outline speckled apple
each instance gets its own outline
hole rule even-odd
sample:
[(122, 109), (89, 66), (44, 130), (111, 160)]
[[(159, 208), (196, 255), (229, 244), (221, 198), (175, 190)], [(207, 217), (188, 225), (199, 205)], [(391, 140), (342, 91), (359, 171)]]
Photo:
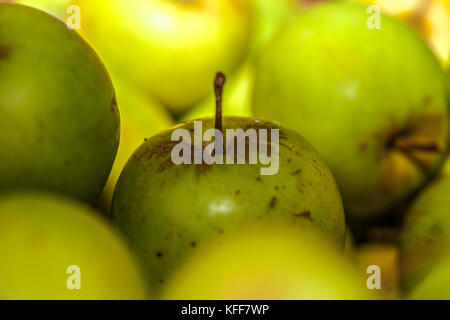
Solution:
[[(172, 132), (176, 129), (184, 128), (190, 131), (194, 130), (194, 121), (189, 121), (174, 127), (149, 139), (132, 156), (121, 175), (115, 191), (112, 213), (113, 221), (129, 239), (133, 249), (145, 262), (151, 285), (163, 284), (167, 278), (189, 253), (195, 251), (197, 247), (208, 242), (211, 235), (227, 233), (234, 229), (263, 221), (291, 225), (301, 233), (306, 227), (318, 230), (343, 247), (345, 234), (345, 220), (340, 195), (331, 172), (310, 144), (295, 132), (276, 123), (249, 118), (225, 117), (223, 121), (223, 130), (230, 129), (279, 129), (279, 169), (276, 175), (261, 175), (260, 165), (242, 164), (184, 164), (176, 165), (172, 162), (171, 153), (178, 141), (171, 141)], [(202, 121), (203, 132), (215, 125), (214, 119), (209, 118)]]
[(0, 192), (16, 189), (43, 189), (57, 192), (94, 203), (102, 191), (115, 157), (119, 142), (119, 116), (114, 89), (109, 76), (101, 61), (85, 41), (63, 23), (55, 18), (39, 10), (16, 4), (0, 3), (0, 118), (2, 122), (0, 129)]

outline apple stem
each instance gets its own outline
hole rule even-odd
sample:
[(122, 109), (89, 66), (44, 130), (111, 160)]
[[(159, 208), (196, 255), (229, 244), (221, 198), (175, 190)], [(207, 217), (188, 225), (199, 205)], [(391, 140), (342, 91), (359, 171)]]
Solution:
[[(225, 83), (226, 79), (225, 75), (221, 72), (217, 72), (215, 79), (214, 84), (216, 103), (215, 127), (216, 130), (219, 130), (222, 134), (222, 103), (223, 87)], [(219, 141), (218, 137), (215, 137), (215, 149), (214, 154), (218, 153), (223, 154), (223, 141)]]
[(216, 105), (215, 128), (220, 131), (222, 132), (222, 99), (223, 87), (225, 83), (226, 79), (225, 75), (221, 72), (217, 72), (214, 83), (215, 92), (216, 104)]

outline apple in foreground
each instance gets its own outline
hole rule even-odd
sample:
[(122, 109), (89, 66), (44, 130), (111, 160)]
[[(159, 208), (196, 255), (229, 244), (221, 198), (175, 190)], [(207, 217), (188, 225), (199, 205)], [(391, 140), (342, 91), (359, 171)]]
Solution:
[(190, 300), (202, 299), (227, 300), (276, 300), (325, 299), (337, 300), (342, 299), (368, 299), (373, 298), (371, 292), (366, 286), (366, 281), (353, 265), (344, 258), (341, 252), (316, 235), (294, 232), (290, 229), (275, 228), (271, 225), (230, 234), (221, 238), (221, 245), (211, 244), (195, 252), (172, 278), (163, 294), (163, 299)]
[[(150, 283), (154, 286), (158, 285), (162, 288), (167, 278), (187, 256), (205, 243), (209, 242), (212, 235), (225, 233), (264, 221), (268, 223), (288, 225), (300, 232), (311, 228), (320, 231), (343, 248), (345, 233), (345, 220), (340, 196), (331, 172), (309, 143), (295, 132), (276, 123), (250, 118), (226, 117), (221, 119), (221, 88), (224, 82), (223, 74), (218, 74), (216, 81), (216, 90), (218, 94), (216, 119), (208, 118), (198, 122), (190, 121), (183, 123), (150, 138), (135, 152), (126, 165), (119, 179), (113, 199), (112, 214), (113, 221), (129, 239), (132, 249), (145, 263)], [(216, 143), (201, 143), (203, 135), (198, 132), (216, 128), (218, 133), (235, 129), (235, 136), (226, 134), (222, 145), (227, 147), (227, 153), (221, 156), (219, 147), (216, 155), (224, 164), (200, 162), (196, 164), (175, 164), (173, 156), (180, 144), (188, 148), (182, 152), (191, 161), (192, 153), (211, 154), (217, 150), (208, 148)], [(265, 148), (271, 152), (271, 168), (278, 167), (271, 175), (261, 175), (270, 166), (261, 164), (269, 157), (258, 152), (248, 137), (259, 137), (259, 151)], [(194, 135), (194, 142), (173, 140), (171, 135), (182, 133)], [(237, 143), (230, 147), (234, 140), (244, 144), (245, 156), (239, 151)], [(250, 159), (255, 159), (259, 155), (260, 163), (250, 164)], [(264, 141), (263, 132), (271, 139)], [(228, 153), (230, 149), (235, 151), (233, 156)], [(278, 142), (275, 137), (277, 131), (279, 136)], [(243, 160), (241, 165), (236, 162)]]
[(381, 15), (381, 29), (370, 29), (365, 26), (368, 18), (366, 7), (345, 3), (321, 4), (304, 12), (269, 43), (263, 51), (257, 63), (254, 90), (253, 109), (256, 117), (275, 120), (296, 130), (312, 143), (330, 167), (340, 188), (346, 213), (351, 220), (369, 219), (380, 215), (402, 202), (434, 176), (441, 166), (445, 156), (449, 138), (449, 118), (445, 95), (444, 76), (439, 63), (428, 47), (410, 27), (390, 17)]
[(119, 234), (113, 230), (101, 219), (99, 214), (85, 205), (68, 199), (46, 194), (19, 193), (0, 197), (0, 204), (0, 276), (0, 299), (147, 299), (148, 293), (140, 269)]
[(115, 157), (119, 142), (119, 116), (114, 89), (109, 76), (103, 65), (95, 53), (77, 33), (68, 29), (64, 23), (41, 11), (25, 6), (0, 2), (0, 118), (2, 122), (0, 129), (0, 190), (21, 189), (44, 189), (61, 193), (94, 203), (102, 191)]

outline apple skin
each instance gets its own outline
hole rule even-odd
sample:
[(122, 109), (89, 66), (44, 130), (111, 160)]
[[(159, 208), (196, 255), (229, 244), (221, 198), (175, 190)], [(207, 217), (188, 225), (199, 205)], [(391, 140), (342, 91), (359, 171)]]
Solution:
[[(70, 0), (10, 0), (10, 2), (30, 6), (42, 10), (55, 16), (64, 21), (64, 18), (68, 16), (66, 12), (67, 8), (71, 5), (72, 1)], [(8, 0), (4, 1), (8, 3)]]
[(152, 98), (147, 96), (124, 81), (119, 77), (113, 76), (113, 80), (116, 90), (118, 103), (121, 116), (121, 125), (120, 142), (118, 152), (104, 189), (99, 199), (99, 207), (108, 215), (110, 215), (111, 205), (115, 186), (122, 170), (128, 160), (134, 152), (142, 143), (145, 139), (173, 125), (173, 121), (166, 111), (165, 108)]
[[(83, 204), (61, 197), (48, 194), (34, 193), (12, 194), (0, 197), (0, 240), (2, 244), (0, 248), (0, 299), (145, 299), (149, 297), (141, 271), (119, 234), (113, 230), (100, 218), (99, 214)], [(81, 290), (69, 290), (66, 285), (69, 275), (65, 272), (70, 265), (79, 265), (81, 278)]]
[(244, 58), (247, 51), (250, 30), (249, 21), (249, 8), (240, 0), (194, 0), (190, 1), (172, 0), (134, 0), (131, 5), (128, 1), (118, 0), (78, 0), (73, 2), (80, 7), (82, 20), (81, 33), (98, 51), (100, 56), (112, 71), (130, 81), (136, 86), (144, 89), (176, 114), (180, 114), (207, 96), (210, 92), (215, 73), (219, 70), (230, 74)]
[(450, 105), (450, 67), (448, 68), (447, 69), (446, 76), (447, 92), (447, 100), (449, 107)]
[(419, 283), (409, 296), (409, 299), (418, 300), (450, 300), (450, 259), (445, 259), (437, 265), (433, 269), (430, 273), (424, 280)]
[(446, 0), (424, 0), (414, 1), (392, 0), (348, 0), (368, 6), (373, 5), (379, 6), (382, 11), (403, 21), (414, 27), (429, 45), (444, 67), (449, 64), (450, 43), (448, 39), (450, 38), (450, 1)]
[[(333, 171), (342, 195), (347, 215), (351, 220), (372, 218), (380, 215), (406, 198), (432, 177), (441, 167), (448, 143), (449, 123), (442, 69), (430, 50), (412, 29), (391, 18), (382, 15), (380, 30), (369, 30), (366, 26), (367, 15), (365, 7), (344, 3), (331, 3), (317, 6), (300, 15), (297, 20), (282, 31), (262, 52), (256, 70), (253, 101), (254, 115), (260, 118), (276, 120), (296, 130), (312, 143)], [(428, 81), (422, 81), (425, 74)]]
[(252, 27), (250, 51), (250, 55), (254, 55), (258, 53), (261, 48), (278, 32), (280, 28), (291, 20), (300, 9), (301, 0), (247, 0), (252, 11)]
[(170, 281), (163, 295), (163, 299), (177, 300), (278, 300), (329, 299), (333, 300), (348, 299), (369, 299), (373, 298), (366, 286), (366, 281), (353, 265), (349, 263), (337, 249), (316, 235), (299, 234), (291, 229), (275, 228), (271, 226), (265, 226), (222, 236), (221, 245), (211, 244), (202, 248), (193, 254), (174, 276)]
[[(206, 165), (174, 165), (171, 159), (172, 148), (179, 142), (171, 142), (172, 131), (179, 128), (193, 130), (193, 121), (178, 125), (147, 140), (132, 156), (125, 167), (118, 181), (113, 199), (112, 214), (113, 223), (121, 229), (130, 241), (132, 250), (141, 257), (146, 267), (151, 286), (163, 288), (167, 278), (189, 254), (210, 240), (212, 235), (224, 233), (263, 221), (290, 225), (299, 232), (311, 228), (319, 230), (343, 248), (345, 233), (345, 220), (340, 196), (333, 177), (328, 168), (315, 151), (300, 135), (273, 122), (265, 122), (250, 118), (224, 117), (223, 128), (248, 129), (271, 128), (280, 129), (279, 160), (279, 172), (271, 176), (261, 176), (260, 165)], [(214, 125), (214, 119), (203, 119), (203, 132)]]
[(450, 258), (450, 169), (450, 165), (447, 165), (447, 169), (443, 172), (441, 176), (424, 190), (413, 203), (405, 219), (401, 240), (400, 262), (402, 281), (402, 287), (405, 292), (409, 293), (423, 281), (428, 275), (433, 273), (436, 265), (446, 257)]
[(69, 195), (88, 202), (95, 203), (103, 188), (114, 160), (119, 142), (119, 114), (116, 102), (114, 89), (109, 76), (102, 63), (92, 50), (75, 32), (68, 30), (65, 24), (43, 12), (21, 5), (1, 3), (0, 9), (0, 117), (3, 121), (0, 130), (0, 187), (1, 191), (13, 189), (45, 189)]

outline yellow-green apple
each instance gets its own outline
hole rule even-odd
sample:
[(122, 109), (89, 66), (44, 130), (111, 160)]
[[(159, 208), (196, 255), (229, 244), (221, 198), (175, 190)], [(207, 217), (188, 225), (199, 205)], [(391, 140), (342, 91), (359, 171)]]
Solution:
[(96, 49), (109, 68), (119, 75), (129, 80), (136, 86), (147, 91), (176, 113), (181, 113), (207, 96), (210, 91), (210, 85), (218, 69), (229, 73), (236, 68), (247, 52), (250, 31), (249, 20), (249, 8), (240, 0), (135, 0), (131, 2), (123, 0), (77, 0), (73, 2), (81, 8), (81, 32)]
[(103, 221), (99, 214), (87, 206), (69, 199), (41, 193), (19, 193), (21, 194), (5, 195), (0, 198), (0, 287), (0, 299), (145, 299), (149, 296), (140, 268), (119, 234)]
[[(341, 192), (346, 212), (350, 219), (367, 219), (380, 215), (402, 202), (431, 178), (440, 169), (447, 149), (449, 133), (449, 116), (445, 98), (444, 75), (439, 62), (425, 43), (410, 27), (388, 16), (380, 15), (378, 21), (375, 13), (366, 14), (366, 7), (345, 3), (330, 3), (317, 6), (302, 13), (272, 41), (264, 49), (259, 59), (255, 78), (253, 106), (255, 116), (278, 121), (296, 130), (311, 142), (331, 168)], [(378, 30), (377, 22), (381, 23)]]
[[(332, 175), (327, 167), (310, 144), (294, 131), (273, 122), (241, 117), (225, 117), (222, 122), (220, 115), (220, 94), (218, 94), (217, 119), (210, 118), (182, 123), (158, 134), (144, 142), (128, 161), (118, 181), (113, 199), (112, 216), (114, 222), (128, 238), (132, 248), (145, 263), (149, 280), (152, 286), (158, 285), (162, 288), (170, 275), (191, 252), (209, 241), (212, 235), (225, 233), (263, 221), (294, 226), (299, 233), (310, 228), (318, 230), (343, 247), (345, 234), (345, 218), (339, 193)], [(226, 153), (221, 153), (219, 148), (210, 148), (217, 142), (207, 143), (207, 135), (215, 128), (215, 134), (223, 132), (224, 139), (218, 144), (226, 146)], [(223, 78), (219, 73), (217, 91), (223, 84)], [(215, 152), (214, 161), (207, 160)]]
[(448, 58), (450, 51), (450, 1), (446, 0), (411, 0), (407, 1), (403, 0), (350, 0), (367, 6), (374, 5), (378, 6), (382, 11), (406, 22), (415, 28), (427, 42), (441, 62), (443, 66), (448, 65)]
[(334, 299), (372, 299), (371, 291), (366, 287), (366, 280), (359, 274), (354, 266), (345, 259), (341, 252), (316, 235), (299, 234), (291, 229), (268, 227), (266, 226), (223, 236), (220, 240), (221, 245), (211, 244), (200, 249), (188, 259), (170, 281), (163, 295), (165, 299), (183, 300), (188, 299), (265, 300)]

